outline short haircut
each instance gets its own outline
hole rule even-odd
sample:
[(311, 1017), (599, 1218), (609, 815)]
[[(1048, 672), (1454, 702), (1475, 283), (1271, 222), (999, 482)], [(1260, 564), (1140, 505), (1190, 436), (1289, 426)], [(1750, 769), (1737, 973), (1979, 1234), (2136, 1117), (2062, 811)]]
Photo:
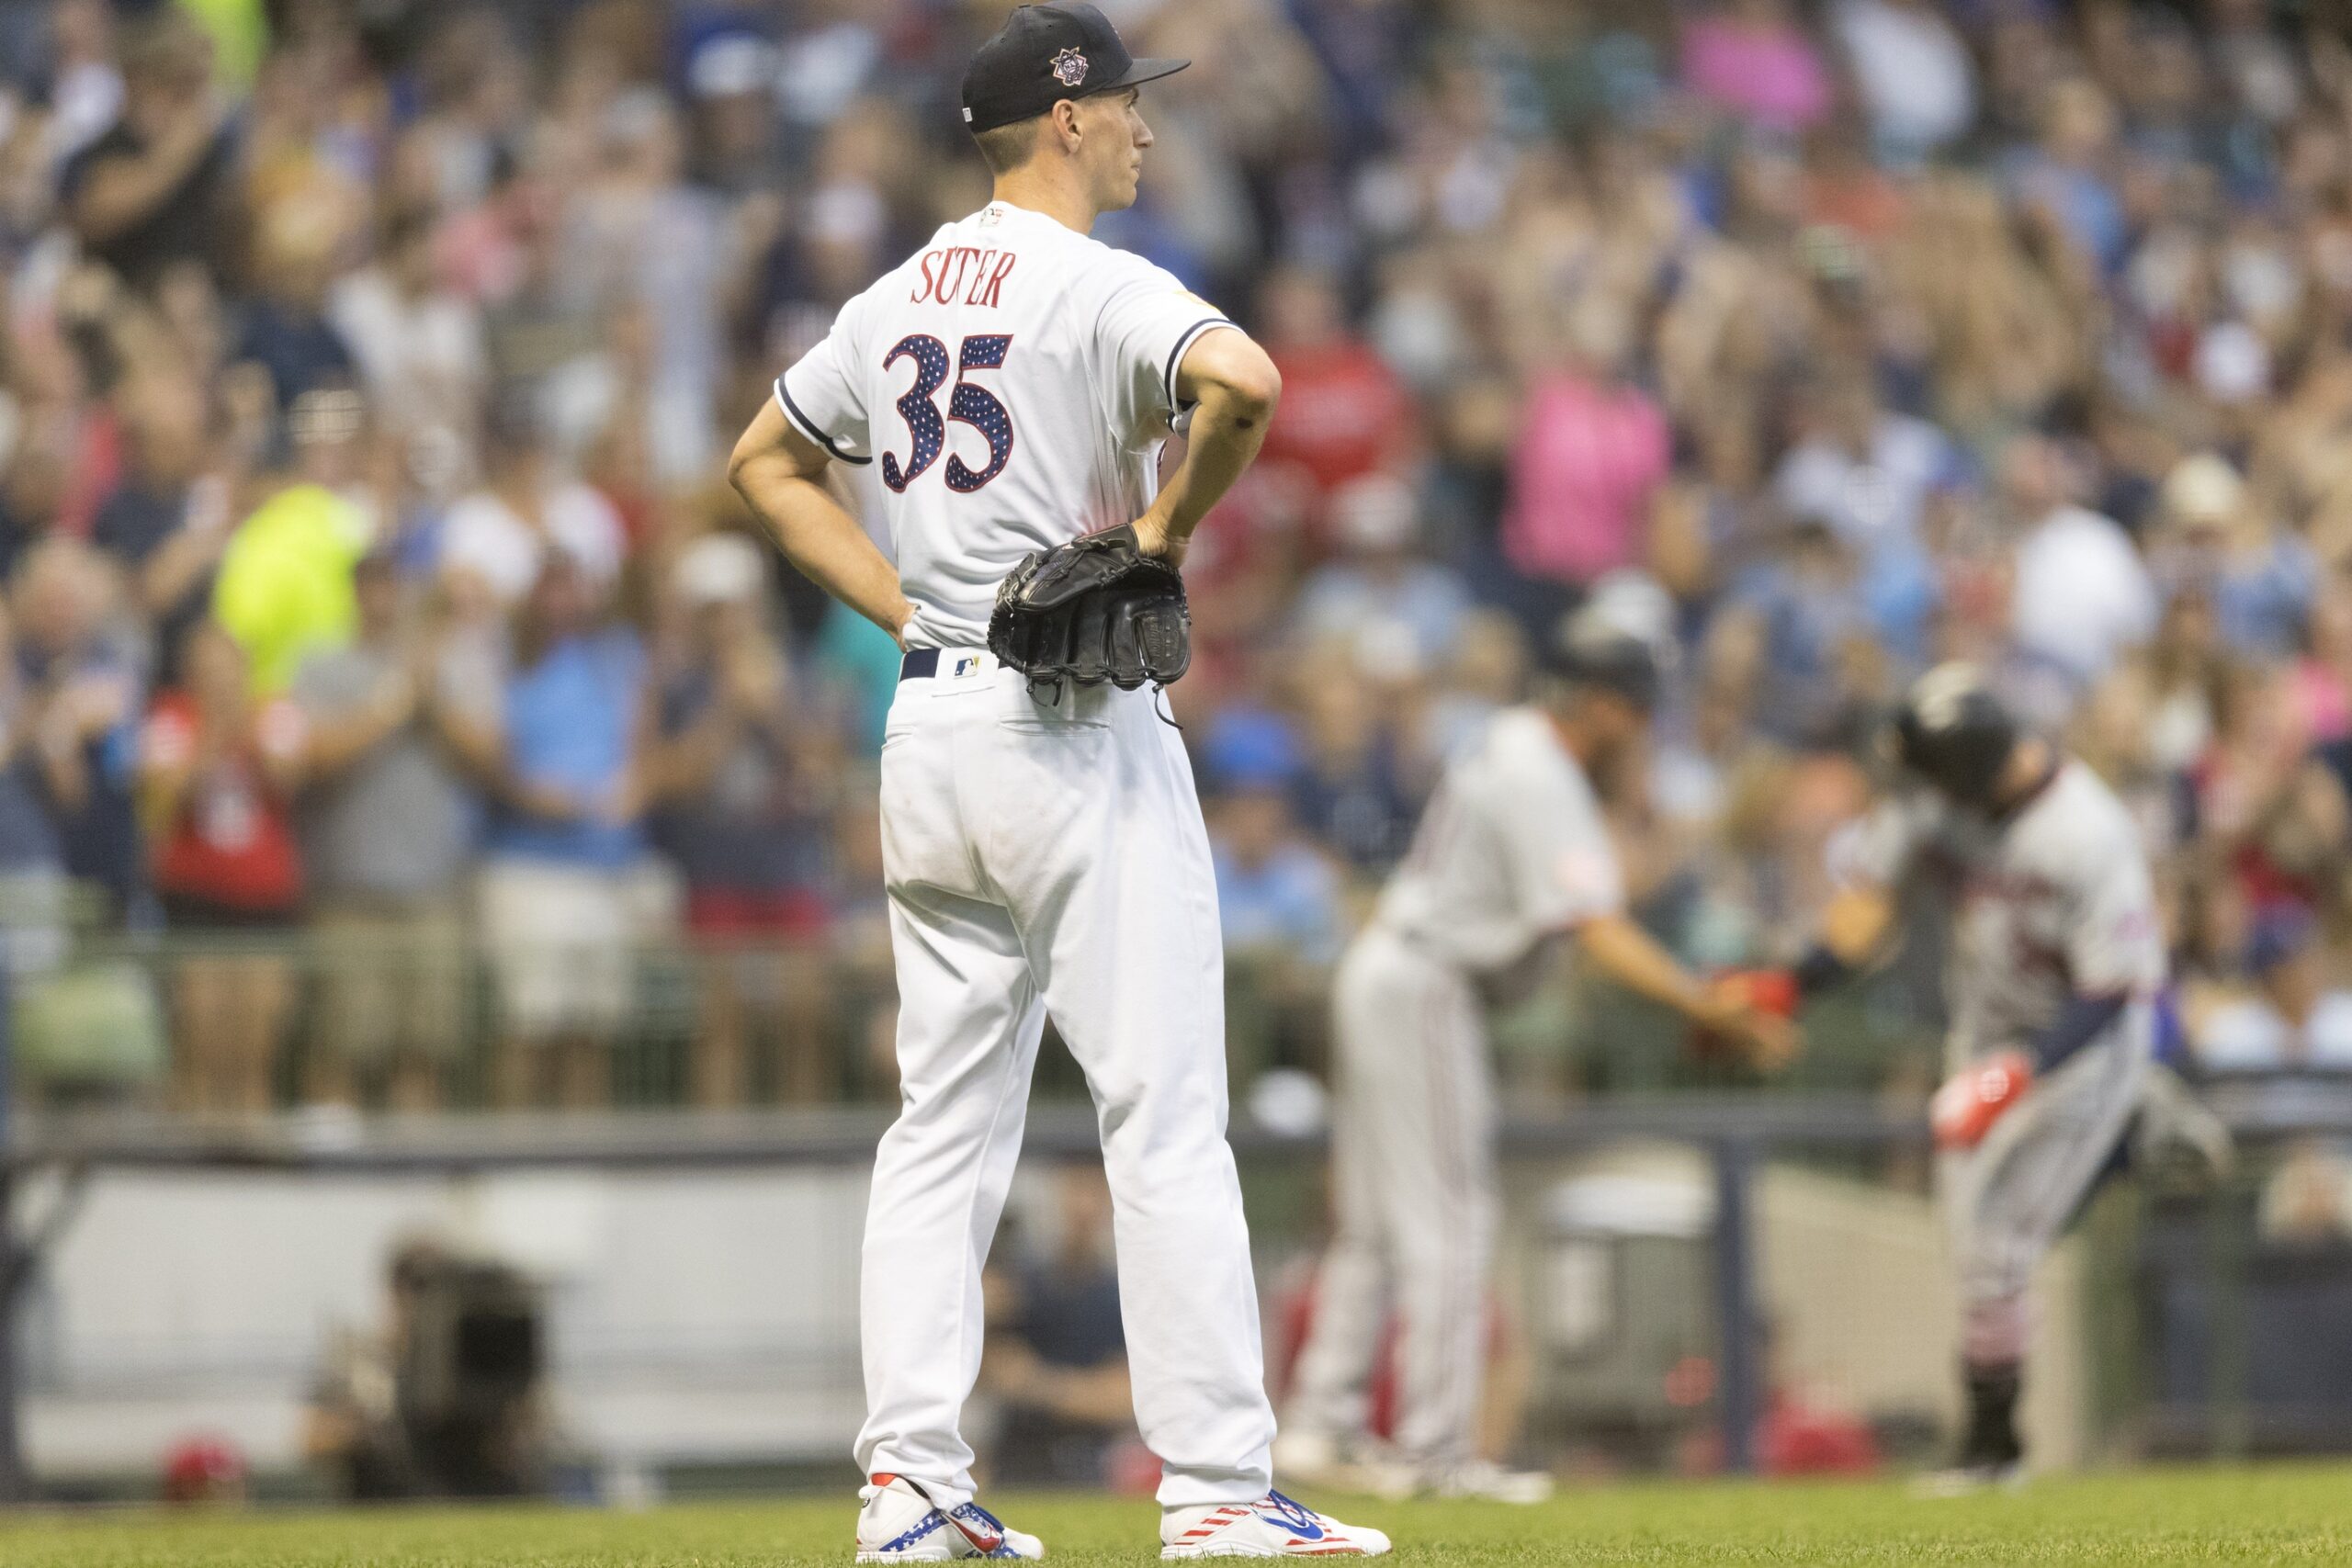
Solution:
[(984, 162), (992, 175), (1001, 175), (1012, 172), (1025, 164), (1035, 152), (1043, 116), (1038, 116), (975, 133), (975, 140)]

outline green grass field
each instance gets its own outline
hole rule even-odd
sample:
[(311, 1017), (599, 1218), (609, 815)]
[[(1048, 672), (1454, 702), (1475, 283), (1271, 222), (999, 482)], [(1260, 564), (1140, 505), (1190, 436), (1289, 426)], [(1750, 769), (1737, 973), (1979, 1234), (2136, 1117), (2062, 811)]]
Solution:
[[(1341, 1512), (1393, 1531), (1401, 1564), (2352, 1564), (2352, 1468), (2298, 1465), (2245, 1469), (2165, 1470), (2041, 1483), (2018, 1495), (1926, 1503), (1896, 1484), (1632, 1485), (1574, 1491), (1539, 1509), (1436, 1504), (1351, 1506)], [(19, 1568), (474, 1568), (510, 1564), (571, 1568), (781, 1568), (847, 1562), (851, 1509), (837, 1500), (677, 1507), (635, 1513), (511, 1507), (409, 1512), (35, 1515), (0, 1520), (0, 1564)], [(1156, 1559), (1155, 1514), (1148, 1503), (1059, 1496), (1001, 1499), (1009, 1518), (1046, 1537), (1050, 1560), (1069, 1564), (1136, 1563)]]

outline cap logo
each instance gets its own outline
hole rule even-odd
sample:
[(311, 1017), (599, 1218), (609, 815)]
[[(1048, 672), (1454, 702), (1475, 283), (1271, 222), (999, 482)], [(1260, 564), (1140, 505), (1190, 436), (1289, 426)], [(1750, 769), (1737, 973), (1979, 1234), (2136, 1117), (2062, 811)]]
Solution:
[(1077, 47), (1068, 47), (1060, 51), (1054, 58), (1051, 64), (1051, 74), (1065, 87), (1075, 88), (1083, 83), (1091, 64)]
[(1963, 701), (1977, 689), (1979, 682), (1972, 667), (1955, 661), (1937, 667), (1919, 679), (1914, 689), (1914, 705), (1920, 728), (1930, 734), (1954, 728), (1962, 719)]

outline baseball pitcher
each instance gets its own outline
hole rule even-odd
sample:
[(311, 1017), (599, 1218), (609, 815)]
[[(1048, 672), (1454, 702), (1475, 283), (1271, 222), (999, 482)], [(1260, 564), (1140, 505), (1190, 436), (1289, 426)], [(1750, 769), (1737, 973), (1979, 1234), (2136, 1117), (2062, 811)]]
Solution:
[[(862, 1327), (868, 1416), (855, 1448), (867, 1483), (856, 1534), (859, 1562), (1041, 1556), (1041, 1544), (978, 1507), (959, 1417), (982, 1357), (981, 1269), (1015, 1169), (1035, 1053), (1049, 1012), (1086, 1074), (1099, 1111), (1137, 1421), (1163, 1469), (1163, 1556), (1375, 1554), (1389, 1545), (1378, 1531), (1340, 1526), (1272, 1490), (1257, 1291), (1227, 1122), (1221, 945), (1210, 852), (1184, 748), (1156, 706), (1157, 686), (1183, 672), (1187, 629), (1178, 568), (1195, 525), (1257, 454), (1280, 388), (1272, 362), (1232, 323), (1160, 269), (1088, 237), (1098, 215), (1132, 204), (1149, 134), (1136, 88), (1187, 63), (1136, 58), (1091, 5), (1022, 6), (977, 53), (962, 86), (963, 115), (994, 175), (993, 197), (843, 306), (828, 337), (787, 371), (734, 452), (732, 478), (799, 570), (897, 637), (906, 652), (882, 750), (880, 804), (898, 986), (902, 1111), (877, 1149), (863, 1253)], [(827, 491), (833, 463), (878, 466), (896, 568)], [(1185, 454), (1155, 494), (1162, 441), (1188, 420)]]

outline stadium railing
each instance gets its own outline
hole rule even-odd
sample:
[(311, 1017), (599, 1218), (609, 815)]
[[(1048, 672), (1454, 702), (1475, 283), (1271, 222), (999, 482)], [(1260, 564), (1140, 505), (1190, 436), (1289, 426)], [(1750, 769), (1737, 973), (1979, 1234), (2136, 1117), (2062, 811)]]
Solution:
[[(431, 982), (430, 1112), (354, 1115), (302, 1107), (322, 1057), (382, 1062), (335, 1033), (369, 1008), (415, 1011), (417, 958), (306, 936), (90, 940), (28, 947), (18, 934), (17, 963), (0, 971), (0, 1498), (27, 1487), (17, 1436), (14, 1314), (38, 1255), (73, 1222), (74, 1194), (103, 1171), (202, 1170), (323, 1179), (561, 1168), (656, 1171), (857, 1167), (891, 1115), (887, 956), (851, 945), (661, 942), (629, 952), (619, 1009), (605, 991), (586, 1059), (593, 1089), (567, 1109), (500, 1109), (499, 1065), (521, 997), (496, 956), (460, 943)], [(1647, 1141), (1697, 1153), (1704, 1174), (1704, 1329), (1714, 1340), (1698, 1404), (1713, 1414), (1723, 1465), (1749, 1469), (1772, 1379), (1756, 1207), (1768, 1160), (1921, 1185), (1927, 1148), (1919, 1105), (1933, 1045), (1894, 986), (1856, 994), (1808, 1018), (1810, 1052), (1790, 1083), (1763, 1091), (1735, 1066), (1693, 1056), (1657, 1014), (1570, 985), (1543, 994), (1498, 1025), (1509, 1105), (1502, 1149), (1519, 1169)], [(2235, 1183), (2201, 1200), (2144, 1213), (2120, 1269), (2122, 1329), (2194, 1338), (2197, 1354), (2125, 1376), (2138, 1438), (2159, 1450), (2243, 1450), (2270, 1442), (2340, 1440), (2323, 1420), (2267, 1430), (2248, 1392), (2261, 1375), (2250, 1345), (2262, 1307), (2249, 1282), (2312, 1265), (2256, 1244), (2265, 1150), (2352, 1140), (2352, 1081), (2298, 1079), (2217, 1086), (2211, 1100), (2256, 1155)], [(1313, 1126), (1252, 1117), (1246, 1089), (1271, 1067), (1319, 1068), (1325, 1054), (1319, 974), (1279, 954), (1255, 954), (1230, 965), (1236, 1148), (1250, 1171), (1310, 1170), (1325, 1146)], [(1096, 1146), (1082, 1080), (1064, 1052), (1043, 1055), (1027, 1146), (1040, 1157), (1084, 1156)], [(189, 1020), (209, 988), (229, 1009), (209, 1037), (244, 1049), (229, 1074), (262, 1074), (258, 1107), (193, 1103)], [(36, 1216), (13, 1201), (38, 1171), (58, 1201)], [(560, 1076), (513, 1104), (564, 1099)], [(264, 1003), (265, 1040), (239, 1039)], [(242, 989), (255, 972), (273, 976), (258, 998)], [(1303, 1228), (1320, 1209), (1306, 1184)]]
[[(154, 1112), (91, 1111), (13, 1119), (0, 1170), (0, 1201), (35, 1172), (63, 1176), (61, 1200), (41, 1216), (9, 1215), (6, 1279), (20, 1283), (37, 1252), (71, 1222), (74, 1186), (103, 1171), (227, 1171), (308, 1179), (563, 1168), (674, 1171), (858, 1166), (867, 1160), (890, 1112), (882, 1107), (839, 1106), (725, 1112), (667, 1111), (375, 1119), (335, 1122), (284, 1115), (211, 1124)], [(1644, 1141), (1674, 1145), (1702, 1155), (1713, 1191), (1703, 1239), (1716, 1343), (1700, 1405), (1712, 1415), (1723, 1469), (1756, 1469), (1758, 1424), (1770, 1393), (1756, 1208), (1764, 1165), (1799, 1156), (1835, 1164), (1919, 1150), (1925, 1133), (1916, 1115), (1864, 1095), (1635, 1095), (1508, 1118), (1501, 1132), (1507, 1159), (1544, 1163)], [(2243, 1453), (2294, 1436), (2262, 1432), (2248, 1400), (2248, 1181), (2241, 1181), (2175, 1212), (2171, 1235), (2211, 1237), (2210, 1248), (2190, 1261), (2202, 1351), (2189, 1385), (2141, 1391), (2139, 1429), (2158, 1450)], [(2251, 1150), (2306, 1138), (2352, 1139), (2352, 1086), (2301, 1080), (2220, 1086), (2212, 1102)], [(1275, 1130), (1237, 1114), (1231, 1137), (1247, 1171), (1297, 1167), (1322, 1155), (1319, 1133)], [(1094, 1118), (1084, 1105), (1046, 1103), (1032, 1113), (1027, 1147), (1038, 1157), (1083, 1157), (1096, 1147)], [(0, 1496), (25, 1496), (28, 1484), (16, 1444), (12, 1325), (0, 1325)], [(2129, 1261), (2143, 1317), (2163, 1311), (2162, 1258), (2143, 1253)]]

